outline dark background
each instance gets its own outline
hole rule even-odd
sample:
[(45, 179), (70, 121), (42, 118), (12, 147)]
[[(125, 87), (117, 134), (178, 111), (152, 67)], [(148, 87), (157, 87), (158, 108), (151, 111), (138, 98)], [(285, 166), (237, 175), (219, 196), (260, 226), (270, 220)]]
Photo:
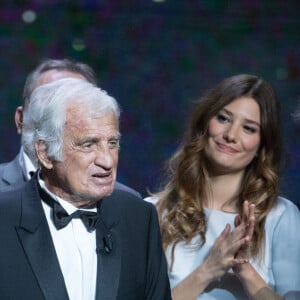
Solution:
[(300, 134), (290, 116), (296, 108), (300, 99), (300, 1), (263, 1), (259, 0), (223, 1), (212, 0), (200, 1), (146, 1), (53, 1), (48, 0), (24, 1), (1, 1), (0, 5), (0, 134), (1, 138), (0, 161), (12, 160), (18, 152), (20, 141), (15, 129), (13, 117), (15, 109), (20, 103), (25, 77), (43, 58), (72, 58), (86, 63), (93, 67), (97, 73), (99, 85), (117, 99), (123, 110), (121, 121), (122, 136), (119, 169), (119, 181), (134, 187), (145, 196), (148, 189), (153, 190), (161, 181), (163, 163), (177, 147), (191, 103), (207, 89), (225, 77), (241, 73), (260, 75), (276, 88), (283, 110), (283, 126), (288, 157), (288, 165), (282, 180), (282, 194), (300, 204)]

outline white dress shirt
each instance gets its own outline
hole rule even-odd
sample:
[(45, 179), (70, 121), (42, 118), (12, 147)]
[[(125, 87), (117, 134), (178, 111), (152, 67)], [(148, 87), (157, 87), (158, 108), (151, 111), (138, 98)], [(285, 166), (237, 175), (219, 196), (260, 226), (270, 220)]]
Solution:
[[(95, 299), (97, 268), (96, 239), (95, 229), (92, 233), (87, 231), (81, 219), (72, 219), (67, 226), (59, 230), (57, 230), (52, 221), (52, 208), (45, 203), (43, 201), (42, 203), (50, 230), (58, 259), (70, 300), (90, 300)], [(43, 180), (39, 176), (38, 180), (41, 187), (57, 201), (59, 202), (69, 215), (78, 209), (68, 202), (61, 199), (53, 194), (47, 189)], [(96, 211), (96, 207), (95, 209), (86, 209), (89, 211)]]
[(23, 171), (23, 173), (25, 176), (26, 180), (30, 180), (31, 178), (31, 173), (36, 171), (36, 169), (34, 165), (30, 159), (24, 151), (22, 146), (21, 149), (19, 157), (19, 162)]

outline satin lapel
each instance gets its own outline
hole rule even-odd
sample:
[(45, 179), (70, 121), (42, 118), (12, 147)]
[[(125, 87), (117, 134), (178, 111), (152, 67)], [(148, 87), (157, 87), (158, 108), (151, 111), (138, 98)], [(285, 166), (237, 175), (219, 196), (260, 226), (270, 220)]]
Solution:
[(24, 190), (22, 197), (22, 215), (20, 225), (16, 228), (20, 241), (22, 244), (28, 260), (46, 300), (68, 299), (68, 296), (59, 264), (48, 226), (37, 190), (36, 185), (36, 181), (31, 180)]
[[(117, 217), (113, 220), (112, 216), (114, 213), (114, 209), (112, 206), (110, 211), (107, 210), (106, 203), (103, 203), (100, 210), (101, 218), (97, 225), (96, 231), (97, 245), (97, 279), (96, 296), (96, 300), (115, 300), (117, 297), (119, 282), (121, 266), (121, 257), (122, 247), (118, 232), (116, 230), (116, 224), (118, 221)], [(109, 216), (109, 220), (107, 220), (106, 216)], [(107, 198), (104, 202), (109, 201)]]

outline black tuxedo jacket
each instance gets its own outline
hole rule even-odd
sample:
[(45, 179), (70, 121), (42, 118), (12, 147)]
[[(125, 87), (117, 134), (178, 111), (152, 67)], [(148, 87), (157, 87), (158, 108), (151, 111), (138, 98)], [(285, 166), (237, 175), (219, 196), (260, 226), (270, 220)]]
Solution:
[[(156, 211), (153, 205), (146, 202), (130, 193), (119, 190), (102, 200), (101, 211), (101, 222), (97, 223), (96, 235), (97, 239), (97, 277), (96, 300), (166, 300), (171, 299), (166, 263), (161, 244)], [(37, 188), (37, 183), (35, 177), (19, 189), (0, 194), (0, 299), (25, 300), (62, 300), (69, 299), (60, 267)], [(111, 245), (105, 252), (106, 238), (109, 234)]]

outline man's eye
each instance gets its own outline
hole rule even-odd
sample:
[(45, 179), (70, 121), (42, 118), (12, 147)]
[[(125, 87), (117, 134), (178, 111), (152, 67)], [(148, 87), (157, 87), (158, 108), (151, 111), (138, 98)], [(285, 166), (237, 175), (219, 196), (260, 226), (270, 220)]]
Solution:
[(113, 147), (118, 147), (119, 145), (119, 139), (112, 139), (110, 140), (109, 141), (109, 145)]
[(91, 148), (93, 144), (91, 143), (85, 143), (81, 146), (83, 146), (83, 148)]

